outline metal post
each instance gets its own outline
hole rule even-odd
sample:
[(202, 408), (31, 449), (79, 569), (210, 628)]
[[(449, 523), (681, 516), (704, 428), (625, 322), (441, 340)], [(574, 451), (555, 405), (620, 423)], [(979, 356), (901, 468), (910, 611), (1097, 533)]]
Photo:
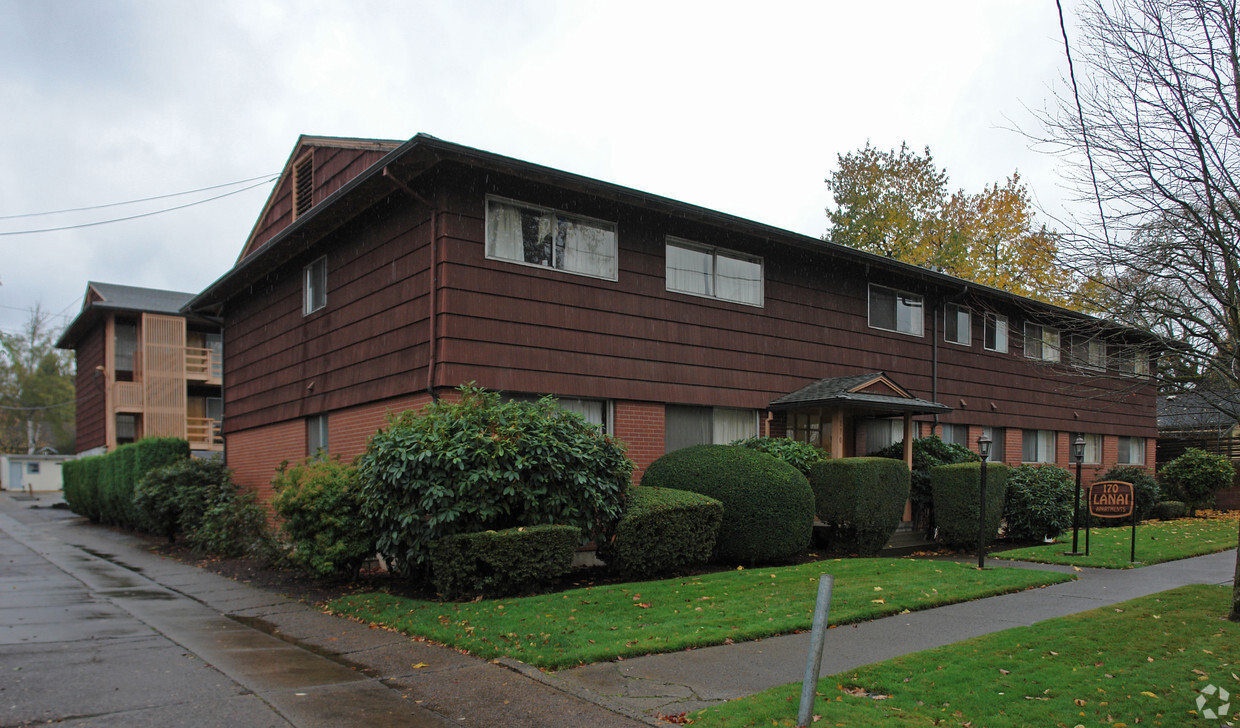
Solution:
[(822, 652), (828, 625), (829, 611), (834, 579), (831, 574), (822, 574), (820, 580), (812, 626), (810, 650), (808, 655), (802, 689), (797, 728), (805, 728), (811, 724), (813, 706), (821, 665)]
[[(1086, 544), (1085, 555), (1090, 556), (1090, 543), (1091, 523), (1093, 518), (1092, 507), (1087, 515), (1086, 526)], [(1087, 490), (1087, 500), (1089, 500), (1091, 495), (1093, 486), (1091, 485)]]
[(987, 460), (983, 456), (981, 463), (980, 481), (978, 547), (977, 552), (978, 568), (983, 570), (985, 557), (986, 525), (986, 499), (987, 477)]
[(1082, 470), (1082, 458), (1077, 457), (1076, 472), (1075, 493), (1073, 515), (1073, 533), (1072, 550), (1071, 555), (1079, 555), (1078, 545), (1079, 525), (1079, 510), (1081, 490)]
[(1136, 491), (1134, 482), (1132, 493), (1132, 521), (1131, 544), (1130, 563), (1135, 563), (1135, 549), (1137, 526)]

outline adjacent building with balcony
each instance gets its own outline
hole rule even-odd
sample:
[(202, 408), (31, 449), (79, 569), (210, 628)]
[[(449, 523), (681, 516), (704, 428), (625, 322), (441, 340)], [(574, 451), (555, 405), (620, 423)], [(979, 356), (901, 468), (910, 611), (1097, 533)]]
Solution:
[(222, 337), (219, 323), (207, 317), (183, 315), (179, 310), (196, 294), (103, 283), (89, 282), (80, 313), (65, 330), (55, 346), (76, 352), (76, 449), (79, 455), (98, 454), (147, 436), (179, 437), (188, 440), (192, 451), (203, 453), (222, 452)]

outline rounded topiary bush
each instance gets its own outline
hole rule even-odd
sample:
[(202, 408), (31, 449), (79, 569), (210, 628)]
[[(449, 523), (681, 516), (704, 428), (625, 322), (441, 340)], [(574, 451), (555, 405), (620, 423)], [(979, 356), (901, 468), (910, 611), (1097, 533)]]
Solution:
[(1073, 503), (1075, 483), (1071, 474), (1062, 468), (1052, 465), (1022, 465), (1011, 470), (1008, 476), (1006, 494), (1003, 510), (1003, 517), (1006, 523), (1006, 534), (1009, 539), (1021, 541), (1039, 541), (1046, 537), (1053, 538), (1072, 526)]
[[(930, 479), (930, 472), (932, 468), (944, 465), (980, 461), (980, 456), (962, 445), (944, 442), (936, 435), (914, 439), (912, 446), (912, 462), (910, 494), (914, 522), (920, 528), (932, 529), (935, 523), (933, 492)], [(904, 460), (903, 440), (873, 453), (872, 456)]]
[(1188, 509), (1185, 503), (1178, 501), (1162, 501), (1156, 505), (1153, 511), (1153, 517), (1162, 520), (1173, 520), (1184, 517), (1188, 514)]
[[(929, 471), (935, 506), (935, 516), (939, 541), (951, 547), (976, 547), (978, 540), (981, 463), (962, 463), (935, 467)], [(1002, 464), (987, 464), (986, 530), (985, 543), (990, 544), (997, 535), (1002, 514), (1009, 467)]]
[(624, 512), (611, 537), (599, 545), (597, 554), (614, 572), (631, 577), (645, 577), (707, 563), (712, 555), (725, 509), (719, 500), (697, 493), (675, 489), (634, 486), (629, 489)]
[(577, 414), (561, 409), (554, 399), (502, 402), (498, 394), (467, 385), (459, 390), (459, 398), (444, 398), (416, 412), (410, 411), (391, 417), (386, 428), (374, 434), (357, 464), (366, 526), (376, 535), (378, 550), (397, 573), (412, 577), (425, 573), (430, 542), (450, 535), (546, 524), (570, 525), (579, 529), (587, 540), (597, 540), (620, 518), (632, 468), (622, 445)]
[(696, 492), (714, 498), (723, 503), (724, 513), (715, 550), (715, 559), (729, 563), (747, 563), (781, 561), (795, 557), (808, 548), (812, 534), (814, 511), (814, 496), (807, 479), (794, 467), (770, 455), (744, 447), (720, 445), (698, 445), (668, 453), (652, 463), (643, 476), (641, 485)]
[(581, 538), (580, 530), (574, 527), (559, 525), (541, 525), (501, 530), (454, 534), (431, 542), (428, 557), (436, 590), (447, 599), (470, 595), (501, 596), (536, 589), (571, 570), (574, 552)]
[(877, 554), (889, 540), (900, 523), (910, 491), (910, 471), (904, 462), (887, 458), (871, 457), (867, 458), (844, 458), (820, 461), (811, 468), (809, 478), (815, 498), (817, 518), (827, 526), (830, 548), (865, 555)]

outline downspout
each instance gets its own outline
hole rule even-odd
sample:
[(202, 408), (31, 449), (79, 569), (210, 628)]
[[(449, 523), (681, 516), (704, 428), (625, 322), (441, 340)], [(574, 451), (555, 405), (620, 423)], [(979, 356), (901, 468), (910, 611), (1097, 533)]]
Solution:
[(435, 389), (435, 373), (437, 361), (437, 344), (438, 282), (437, 278), (438, 252), (439, 210), (435, 205), (391, 174), (389, 168), (385, 166), (382, 175), (415, 200), (428, 207), (431, 213), (429, 252), (430, 259), (429, 272), (429, 308), (428, 317), (429, 327), (426, 390), (433, 401), (438, 401), (438, 395)]

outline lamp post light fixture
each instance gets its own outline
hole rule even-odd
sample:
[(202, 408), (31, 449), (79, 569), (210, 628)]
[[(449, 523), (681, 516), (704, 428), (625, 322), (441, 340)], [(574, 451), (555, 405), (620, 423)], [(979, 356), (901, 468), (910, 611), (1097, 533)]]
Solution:
[(978, 549), (977, 553), (979, 569), (984, 569), (986, 533), (986, 497), (987, 475), (987, 461), (989, 457), (992, 440), (983, 433), (978, 440), (978, 447), (981, 458), (979, 499), (979, 516)]
[(1079, 520), (1079, 511), (1081, 490), (1082, 466), (1086, 442), (1083, 435), (1078, 435), (1071, 447), (1072, 456), (1076, 463), (1076, 472), (1074, 506), (1073, 513), (1073, 532), (1072, 551), (1065, 555), (1082, 555), (1078, 548)]

